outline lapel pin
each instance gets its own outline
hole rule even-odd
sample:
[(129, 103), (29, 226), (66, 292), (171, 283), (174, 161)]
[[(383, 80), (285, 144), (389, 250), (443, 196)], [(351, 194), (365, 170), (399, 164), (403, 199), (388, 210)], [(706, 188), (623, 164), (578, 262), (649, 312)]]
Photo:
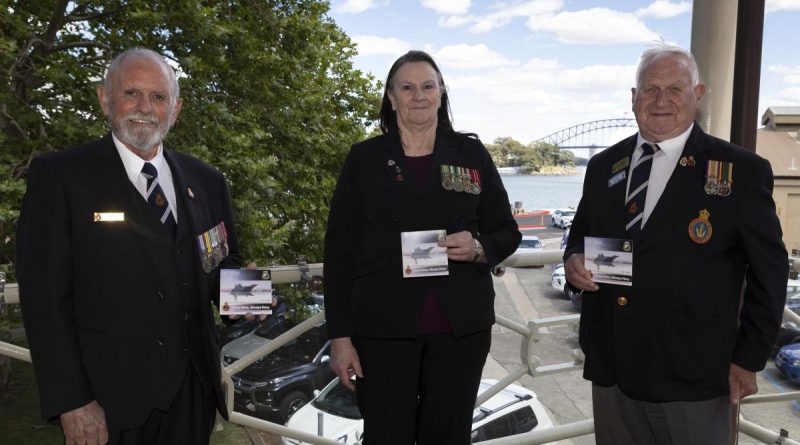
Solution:
[(193, 199), (194, 197), (193, 191), (192, 191), (190, 187), (187, 187), (188, 196)]

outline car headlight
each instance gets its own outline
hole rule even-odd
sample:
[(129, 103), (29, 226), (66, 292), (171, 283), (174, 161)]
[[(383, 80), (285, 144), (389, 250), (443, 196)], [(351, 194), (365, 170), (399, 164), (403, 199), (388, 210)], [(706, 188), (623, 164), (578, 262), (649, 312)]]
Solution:
[(288, 378), (285, 377), (278, 377), (270, 380), (265, 384), (271, 386), (276, 386), (280, 384)]

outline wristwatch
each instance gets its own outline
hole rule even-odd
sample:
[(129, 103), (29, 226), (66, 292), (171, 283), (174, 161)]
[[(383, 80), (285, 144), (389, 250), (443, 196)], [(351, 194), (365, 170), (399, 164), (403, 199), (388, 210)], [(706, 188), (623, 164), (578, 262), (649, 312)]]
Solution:
[(477, 261), (479, 257), (483, 254), (484, 250), (481, 244), (477, 238), (473, 238), (474, 244), (474, 258), (473, 256), (472, 262), (473, 262)]

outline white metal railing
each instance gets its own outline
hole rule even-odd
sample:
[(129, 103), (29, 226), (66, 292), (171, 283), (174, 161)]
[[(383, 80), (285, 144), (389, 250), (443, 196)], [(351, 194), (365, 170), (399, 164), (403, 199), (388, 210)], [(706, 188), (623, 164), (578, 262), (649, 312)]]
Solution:
[[(534, 353), (534, 345), (540, 341), (548, 328), (555, 326), (567, 326), (577, 330), (579, 314), (530, 320), (522, 324), (501, 316), (496, 316), (498, 324), (521, 335), (520, 350), (520, 367), (510, 372), (478, 397), (476, 407), (524, 375), (537, 376), (580, 369), (583, 364), (583, 356), (580, 350), (574, 350), (572, 361), (543, 365)], [(233, 385), (232, 376), (312, 328), (324, 319), (324, 313), (318, 313), (226, 367), (222, 367), (222, 378), (231, 422), (317, 445), (339, 445), (339, 442), (233, 411)], [(593, 419), (583, 420), (528, 433), (482, 442), (488, 445), (537, 445), (594, 433)], [(301, 263), (297, 265), (265, 267), (261, 270), (270, 270), (273, 283), (278, 284), (306, 281), (315, 286), (321, 281), (322, 265)], [(494, 269), (495, 274), (502, 275), (505, 267), (538, 266), (560, 262), (564, 251), (541, 251), (512, 255), (502, 264)], [(786, 437), (785, 431), (776, 433), (747, 420), (740, 416), (739, 431), (762, 442), (796, 445), (800, 443)], [(800, 391), (780, 394), (751, 396), (742, 400), (742, 404), (768, 403), (782, 401), (800, 400)], [(0, 354), (17, 359), (30, 362), (30, 352), (26, 349), (0, 341)], [(11, 283), (0, 286), (0, 312), (5, 304), (18, 304), (18, 285)], [(784, 317), (800, 325), (800, 316), (785, 308)], [(800, 268), (800, 260), (790, 263), (793, 270)]]

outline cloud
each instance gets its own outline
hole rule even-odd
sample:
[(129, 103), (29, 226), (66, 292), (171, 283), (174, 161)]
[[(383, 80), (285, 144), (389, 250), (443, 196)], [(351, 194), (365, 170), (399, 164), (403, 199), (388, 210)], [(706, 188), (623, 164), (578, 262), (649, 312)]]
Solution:
[(471, 15), (463, 15), (461, 16), (444, 16), (440, 17), (438, 21), (438, 25), (443, 28), (453, 28), (463, 26), (467, 24), (475, 22), (477, 18)]
[[(450, 88), (472, 91), (489, 98), (493, 104), (523, 104), (533, 106), (563, 104), (559, 101), (581, 102), (581, 98), (590, 96), (607, 97), (616, 95), (629, 98), (635, 71), (635, 65), (595, 65), (571, 69), (562, 69), (558, 60), (546, 59), (532, 59), (520, 68), (505, 67), (472, 75), (454, 76), (448, 81)], [(570, 100), (566, 98), (576, 96)]]
[(486, 15), (475, 18), (475, 24), (471, 27), (470, 31), (474, 33), (484, 33), (506, 25), (513, 19), (517, 17), (528, 17), (545, 14), (551, 14), (560, 10), (563, 6), (564, 2), (561, 0), (535, 0), (508, 6), (499, 7), (496, 11)]
[(373, 0), (346, 0), (336, 6), (335, 11), (339, 13), (350, 13), (357, 14), (376, 7), (379, 6), (377, 2)]
[(509, 59), (497, 52), (492, 51), (484, 44), (471, 45), (463, 44), (445, 46), (435, 53), (436, 59), (442, 66), (457, 69), (478, 69), (493, 68), (518, 65), (518, 62)]
[(766, 0), (766, 4), (765, 11), (767, 14), (778, 11), (800, 11), (800, 0)]
[(772, 95), (766, 96), (760, 98), (760, 109), (763, 113), (768, 106), (800, 106), (800, 87), (793, 87), (789, 88), (786, 88)]
[(451, 15), (464, 15), (468, 13), (471, 4), (471, 0), (421, 0), (422, 6), (433, 10), (440, 14)]
[(656, 1), (647, 6), (636, 11), (635, 14), (640, 17), (651, 17), (661, 19), (671, 18), (692, 11), (692, 3), (683, 1), (678, 3), (674, 3), (669, 0), (656, 0)]
[(784, 82), (789, 83), (800, 83), (800, 65), (796, 66), (775, 65), (773, 66), (769, 66), (768, 71), (774, 73), (784, 76), (783, 77)]
[(359, 56), (384, 55), (398, 56), (410, 50), (412, 46), (408, 42), (395, 38), (386, 38), (377, 36), (361, 35), (351, 37), (356, 44), (357, 50)]
[(646, 26), (635, 14), (616, 11), (605, 8), (593, 8), (574, 12), (565, 11), (552, 15), (537, 16), (529, 18), (527, 25), (531, 30), (540, 32), (553, 33), (560, 42), (578, 44), (594, 44), (601, 45), (646, 42), (651, 42), (659, 38), (658, 34), (650, 30)]

